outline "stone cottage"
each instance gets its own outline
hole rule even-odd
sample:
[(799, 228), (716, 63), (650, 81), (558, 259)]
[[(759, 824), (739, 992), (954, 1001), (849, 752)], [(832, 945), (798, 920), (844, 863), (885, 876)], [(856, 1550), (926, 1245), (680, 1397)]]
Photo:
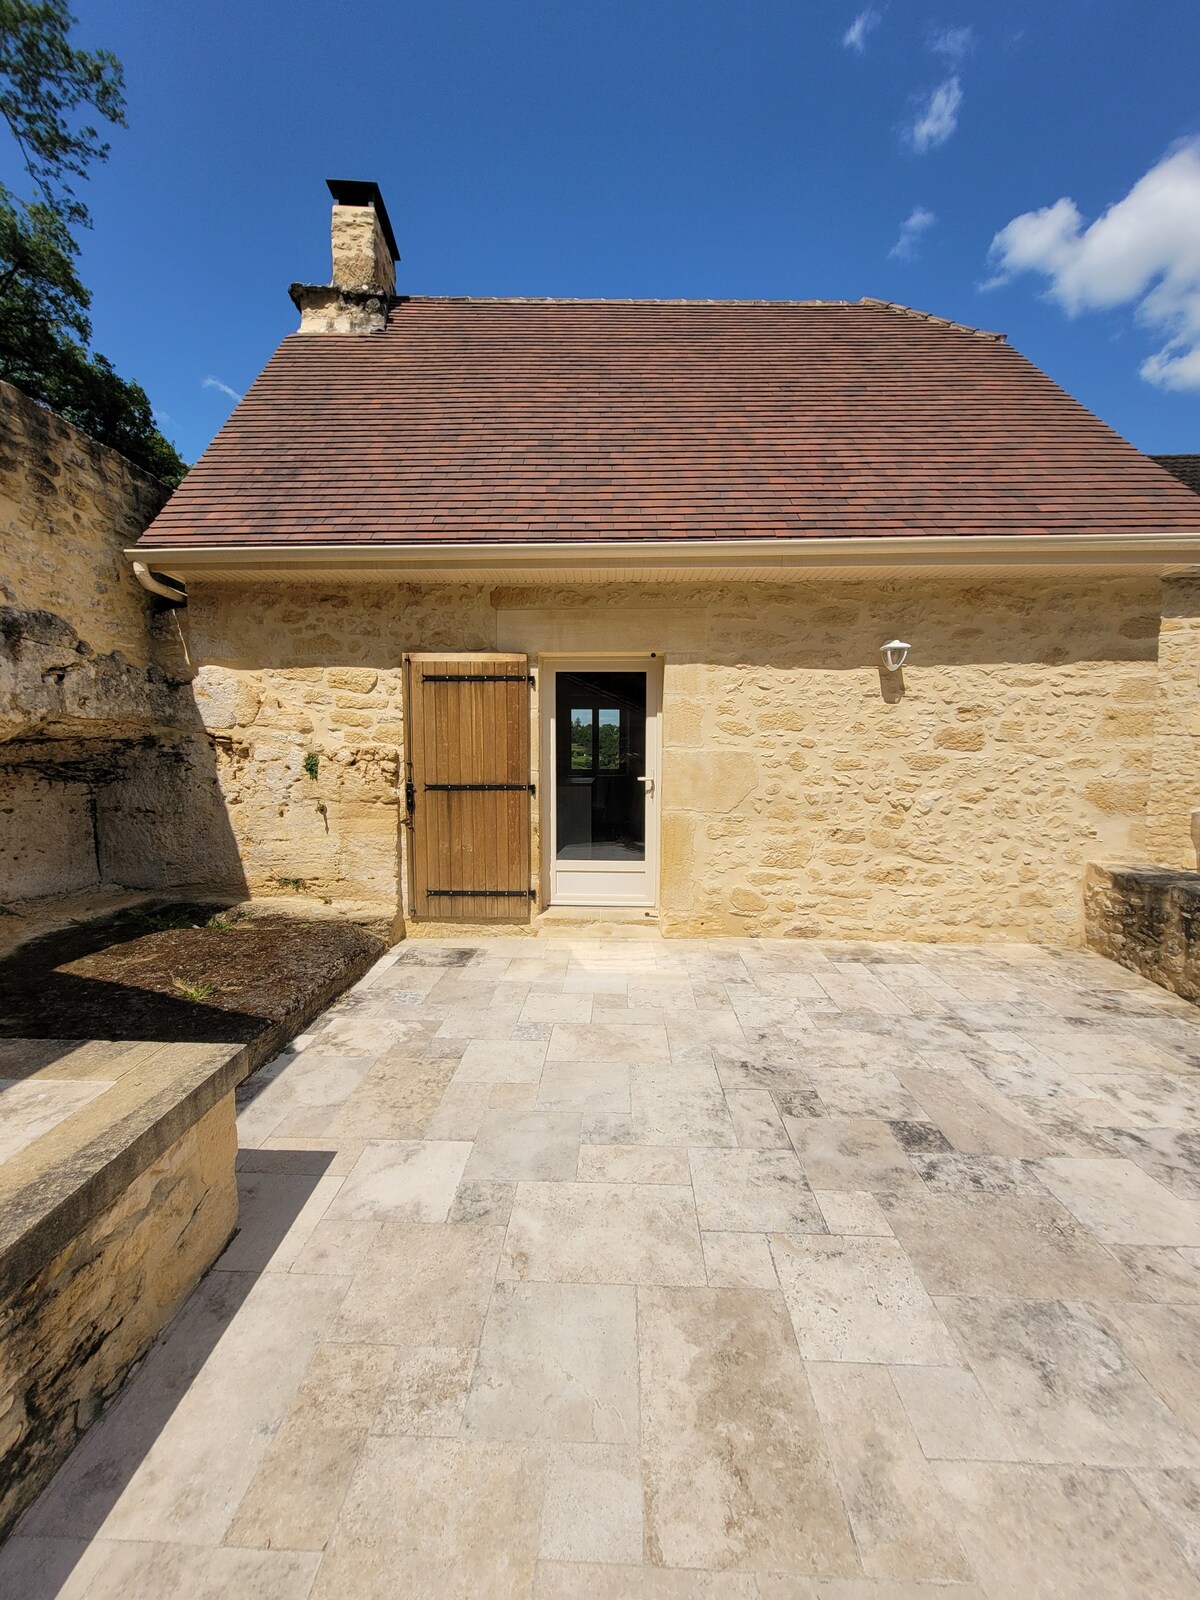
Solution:
[(338, 904), (383, 905), (406, 924), (607, 916), (656, 920), (666, 932), (1079, 941), (1085, 864), (1108, 857), (1191, 865), (1188, 812), (1200, 794), (1200, 501), (995, 335), (885, 302), (667, 302), (411, 297), (396, 293), (394, 233), (375, 185), (333, 182), (333, 282), (290, 289), (301, 318), (188, 478), (129, 555), (185, 598), (192, 683), (246, 882), (261, 895), (297, 886)]

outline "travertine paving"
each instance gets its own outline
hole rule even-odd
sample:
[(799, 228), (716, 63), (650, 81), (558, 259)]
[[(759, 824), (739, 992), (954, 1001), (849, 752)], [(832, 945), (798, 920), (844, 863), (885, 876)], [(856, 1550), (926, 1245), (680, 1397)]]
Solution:
[(95, 1427), (0, 1555), (0, 1593), (107, 1600), (393, 1600), (397, 1596), (510, 1600), (1200, 1600), (1200, 1013), (1099, 957), (1037, 949), (585, 938), (566, 932), (457, 945), (416, 940), (400, 947), (243, 1091), (241, 1231), (111, 1411)]

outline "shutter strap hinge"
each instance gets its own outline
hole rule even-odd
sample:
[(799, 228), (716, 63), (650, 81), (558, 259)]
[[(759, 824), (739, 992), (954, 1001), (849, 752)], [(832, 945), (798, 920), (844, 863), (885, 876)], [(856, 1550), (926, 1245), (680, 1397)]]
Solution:
[(422, 673), (422, 682), (458, 683), (482, 683), (486, 682), (507, 683), (528, 683), (532, 685), (534, 681), (533, 674), (440, 674)]
[(426, 783), (424, 787), (426, 791), (449, 792), (495, 792), (500, 791), (533, 792), (533, 784), (515, 781), (514, 783)]
[(466, 890), (462, 889), (431, 889), (426, 890), (427, 897), (451, 898), (536, 898), (536, 891), (532, 889), (506, 889), (484, 888)]

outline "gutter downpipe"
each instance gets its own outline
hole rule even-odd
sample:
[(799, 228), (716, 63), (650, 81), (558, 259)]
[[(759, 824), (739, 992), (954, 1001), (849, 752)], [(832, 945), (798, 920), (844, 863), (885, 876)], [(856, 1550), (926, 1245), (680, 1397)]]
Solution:
[(137, 582), (147, 591), (171, 602), (176, 605), (187, 605), (186, 589), (182, 585), (177, 586), (165, 583), (154, 577), (144, 563), (134, 560), (131, 566)]

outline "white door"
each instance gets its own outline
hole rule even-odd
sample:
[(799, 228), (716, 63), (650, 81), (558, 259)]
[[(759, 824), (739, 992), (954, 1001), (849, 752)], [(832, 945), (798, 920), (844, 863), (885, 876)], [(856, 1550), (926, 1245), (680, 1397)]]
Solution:
[(550, 905), (654, 907), (657, 899), (661, 663), (654, 659), (597, 659), (558, 661), (542, 674), (550, 712), (544, 770), (549, 776)]

